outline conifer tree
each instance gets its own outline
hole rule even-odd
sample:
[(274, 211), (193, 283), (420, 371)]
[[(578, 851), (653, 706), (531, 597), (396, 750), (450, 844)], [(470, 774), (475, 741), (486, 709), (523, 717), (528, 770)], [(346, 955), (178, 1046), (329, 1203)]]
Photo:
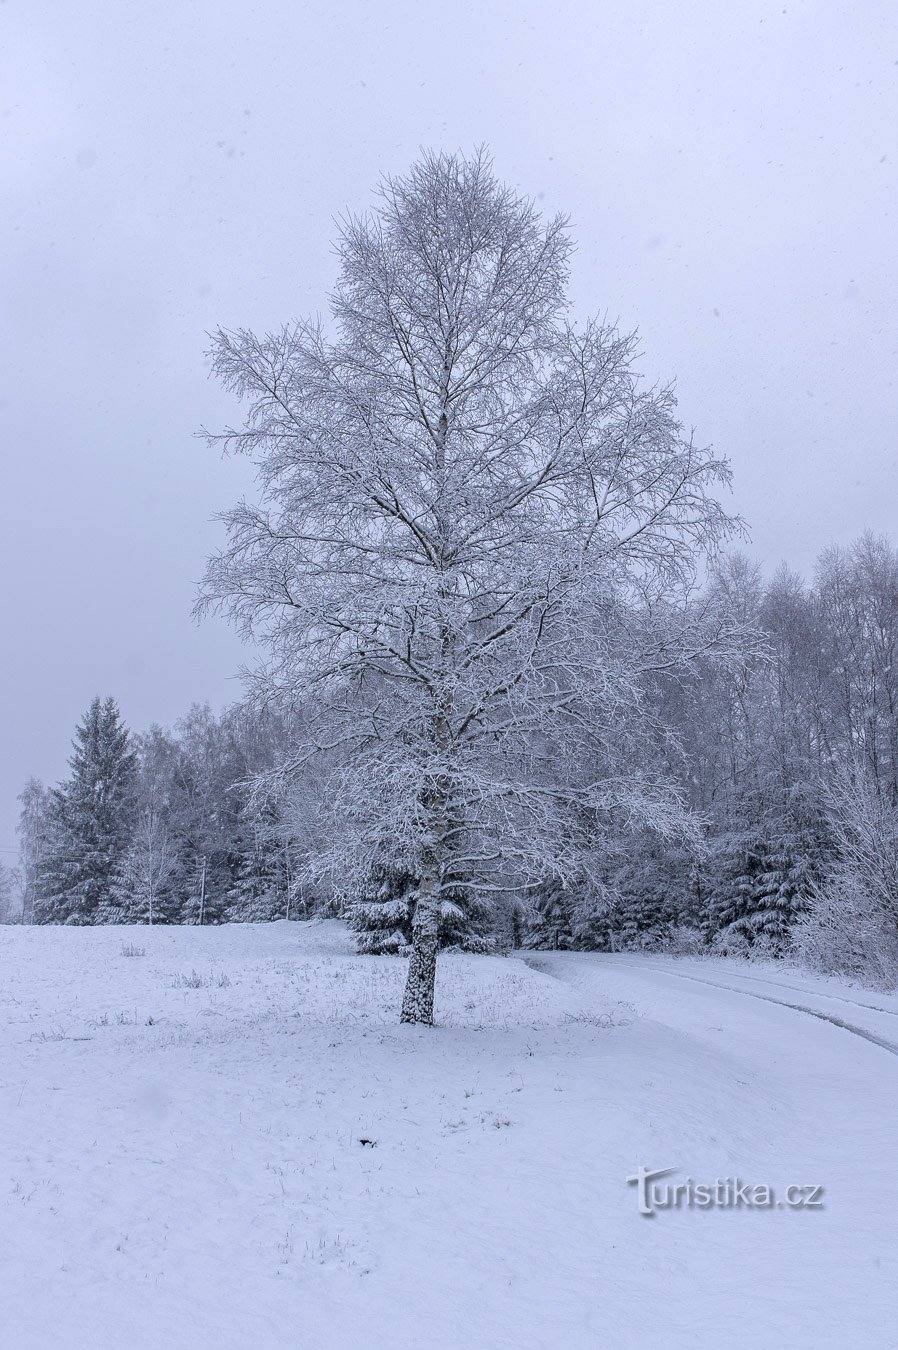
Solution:
[(766, 955), (782, 955), (788, 946), (791, 927), (807, 908), (814, 877), (814, 842), (807, 834), (779, 821), (779, 828), (767, 832), (756, 827), (733, 831), (717, 840), (712, 856), (713, 881), (709, 890), (705, 915), (706, 935), (720, 950), (737, 954), (756, 949)]
[(270, 813), (264, 813), (254, 820), (244, 811), (242, 822), (248, 833), (231, 859), (232, 879), (226, 895), (225, 920), (231, 922), (265, 922), (285, 917), (288, 911), (289, 895), (289, 845), (279, 834), (276, 821), (270, 818)]
[[(349, 899), (349, 922), (356, 934), (358, 951), (368, 954), (407, 953), (413, 945), (413, 922), (418, 893), (418, 880), (408, 868), (397, 862), (379, 860), (372, 865), (364, 881)], [(492, 909), (477, 892), (458, 886), (445, 891), (441, 899), (439, 919), (439, 947), (454, 947), (471, 952), (485, 952), (493, 949), (494, 916)]]
[(51, 807), (52, 836), (39, 891), (35, 898), (35, 923), (89, 924), (103, 921), (103, 905), (109, 902), (118, 881), (133, 827), (136, 757), (115, 700), (95, 698), (75, 732), (70, 780), (52, 792)]
[(573, 924), (574, 897), (561, 882), (554, 878), (541, 886), (532, 898), (524, 946), (528, 948), (558, 950), (566, 950), (574, 947)]
[(412, 942), (412, 924), (418, 884), (410, 871), (398, 864), (379, 861), (372, 865), (365, 880), (349, 898), (349, 924), (355, 932), (358, 951), (368, 954), (400, 954), (410, 949)]

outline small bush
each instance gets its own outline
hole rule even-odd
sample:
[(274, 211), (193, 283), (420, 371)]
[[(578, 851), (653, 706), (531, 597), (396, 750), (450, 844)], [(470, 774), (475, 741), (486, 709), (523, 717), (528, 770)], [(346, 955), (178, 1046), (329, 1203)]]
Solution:
[(230, 978), (226, 972), (220, 972), (217, 976), (201, 974), (194, 969), (189, 974), (181, 973), (173, 977), (171, 988), (210, 988), (213, 984), (219, 988), (226, 988), (230, 986), (231, 982)]
[(137, 945), (129, 942), (127, 943), (122, 943), (121, 950), (122, 957), (142, 957), (146, 955), (146, 948)]
[(689, 956), (696, 956), (702, 954), (705, 949), (704, 941), (701, 933), (697, 928), (686, 925), (676, 925), (671, 928), (668, 941), (659, 949), (670, 954)]
[(806, 965), (825, 974), (845, 975), (887, 989), (898, 987), (898, 935), (894, 916), (876, 901), (861, 879), (845, 869), (836, 873), (815, 894), (809, 911), (793, 928), (793, 954)]
[(211, 986), (212, 982), (212, 977), (202, 975), (195, 970), (191, 970), (190, 974), (181, 973), (175, 976), (172, 982), (172, 988), (192, 988), (196, 989)]

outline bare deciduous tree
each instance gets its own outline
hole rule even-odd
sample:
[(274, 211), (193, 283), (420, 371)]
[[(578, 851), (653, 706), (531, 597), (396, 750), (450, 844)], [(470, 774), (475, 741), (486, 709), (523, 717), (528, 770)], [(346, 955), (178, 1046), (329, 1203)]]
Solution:
[(0, 924), (7, 924), (20, 921), (23, 913), (21, 877), (18, 871), (0, 861)]
[(178, 858), (176, 845), (160, 812), (149, 806), (140, 810), (113, 894), (113, 903), (123, 910), (122, 917), (129, 921), (137, 920), (152, 925), (163, 917), (162, 904), (177, 870)]
[(23, 894), (23, 923), (34, 923), (35, 902), (43, 882), (46, 862), (51, 849), (51, 794), (38, 779), (31, 777), (25, 785), (18, 799), (22, 807), (18, 826)]
[(648, 617), (690, 582), (696, 556), (726, 534), (730, 523), (713, 494), (727, 467), (682, 433), (671, 388), (648, 388), (637, 375), (637, 341), (598, 321), (576, 326), (565, 317), (570, 244), (563, 219), (542, 220), (532, 205), (497, 183), (486, 156), (426, 155), (406, 177), (385, 180), (374, 214), (346, 219), (339, 236), (340, 275), (333, 301), (333, 331), (307, 321), (268, 335), (218, 331), (213, 346), (214, 371), (225, 386), (250, 404), (244, 426), (212, 438), (257, 460), (261, 499), (228, 512), (229, 545), (209, 563), (203, 603), (222, 606), (270, 655), (255, 677), (264, 692), (313, 701), (309, 749), (323, 753), (320, 791), (335, 824), (315, 867), (336, 873), (388, 846), (419, 879), (402, 1021), (431, 1023), (441, 897), (463, 884), (501, 892), (517, 879), (570, 874), (595, 844), (596, 811), (612, 804), (665, 829), (679, 811), (662, 780), (632, 767), (626, 740), (640, 734), (641, 668), (680, 660), (691, 641), (670, 626), (662, 641), (635, 631), (631, 601)]
[(799, 920), (794, 929), (794, 949), (805, 962), (828, 973), (841, 973), (894, 988), (898, 971), (898, 813), (886, 785), (876, 781), (865, 761), (858, 759), (853, 770), (839, 769), (829, 787), (827, 797), (828, 812), (836, 848), (836, 862), (823, 882), (815, 888), (809, 912)]

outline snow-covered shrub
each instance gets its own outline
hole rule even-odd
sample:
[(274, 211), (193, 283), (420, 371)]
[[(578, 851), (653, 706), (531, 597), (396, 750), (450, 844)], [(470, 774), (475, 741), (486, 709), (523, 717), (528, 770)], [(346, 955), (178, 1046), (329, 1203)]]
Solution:
[(210, 986), (213, 982), (211, 976), (203, 975), (193, 969), (189, 974), (181, 973), (175, 976), (172, 982), (171, 987), (176, 989), (181, 988), (202, 988)]
[(816, 894), (811, 911), (796, 925), (793, 935), (793, 947), (796, 956), (806, 964), (826, 974), (838, 973), (890, 987), (898, 984), (898, 935), (894, 918), (877, 903), (859, 876), (846, 869), (840, 869)]
[(735, 924), (730, 924), (712, 936), (709, 946), (710, 954), (717, 956), (724, 956), (748, 959), (751, 948), (750, 942), (744, 931)]
[(705, 943), (700, 928), (683, 924), (671, 927), (669, 939), (663, 950), (671, 954), (694, 956), (702, 953), (705, 949)]

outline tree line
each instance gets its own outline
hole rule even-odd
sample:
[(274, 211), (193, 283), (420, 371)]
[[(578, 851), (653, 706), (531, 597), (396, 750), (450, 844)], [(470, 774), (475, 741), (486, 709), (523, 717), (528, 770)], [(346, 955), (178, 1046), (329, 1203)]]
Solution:
[(127, 731), (115, 700), (95, 698), (76, 729), (68, 779), (49, 790), (33, 779), (24, 787), (20, 821), (22, 916), (25, 922), (89, 925), (103, 923), (213, 923), (294, 917), (303, 907), (302, 889), (292, 881), (293, 846), (279, 819), (267, 806), (251, 807), (250, 778), (275, 764), (284, 746), (285, 726), (274, 716), (259, 716), (238, 705), (216, 717), (208, 707), (196, 707), (170, 731), (157, 726), (138, 736)]
[[(643, 768), (657, 776), (660, 760), (684, 811), (678, 829), (655, 829), (618, 806), (595, 813), (592, 823), (600, 865), (589, 872), (487, 895), (460, 882), (441, 901), (440, 942), (480, 952), (515, 946), (624, 950), (691, 950), (771, 957), (797, 955), (822, 968), (889, 981), (898, 969), (898, 554), (884, 539), (866, 535), (850, 547), (825, 550), (809, 583), (783, 566), (768, 580), (742, 555), (723, 561), (694, 606), (728, 614), (735, 647), (725, 661), (700, 656), (688, 669), (653, 673), (642, 692), (643, 714), (654, 731), (653, 757)], [(410, 947), (418, 880), (397, 846), (385, 847), (332, 883), (316, 879), (317, 858), (329, 828), (310, 774), (283, 773), (310, 717), (242, 703), (217, 715), (196, 707), (174, 728), (128, 733), (113, 699), (94, 700), (76, 731), (69, 779), (49, 791), (33, 779), (23, 790), (20, 828), (25, 922), (39, 923), (220, 923), (343, 913), (356, 929), (360, 951), (401, 953)]]

